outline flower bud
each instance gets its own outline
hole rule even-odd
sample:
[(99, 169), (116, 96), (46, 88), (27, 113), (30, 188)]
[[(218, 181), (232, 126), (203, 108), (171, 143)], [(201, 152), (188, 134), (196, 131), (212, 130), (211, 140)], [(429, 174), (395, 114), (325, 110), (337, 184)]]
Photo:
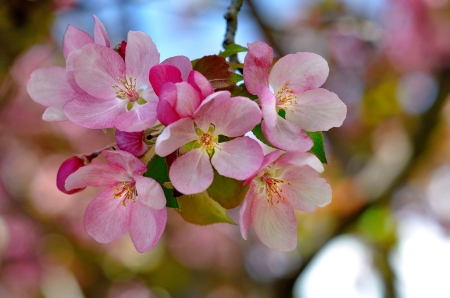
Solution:
[(84, 188), (75, 189), (68, 191), (65, 188), (65, 182), (68, 176), (75, 172), (76, 171), (80, 168), (86, 165), (86, 160), (77, 156), (73, 156), (62, 163), (57, 173), (56, 182), (56, 184), (59, 190), (64, 193), (69, 194), (73, 194), (83, 190)]

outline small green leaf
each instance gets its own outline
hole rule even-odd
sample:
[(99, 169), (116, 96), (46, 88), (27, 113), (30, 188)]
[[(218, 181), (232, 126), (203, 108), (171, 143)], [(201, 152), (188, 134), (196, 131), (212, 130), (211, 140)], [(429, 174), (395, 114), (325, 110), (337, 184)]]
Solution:
[(219, 203), (215, 201), (210, 197), (206, 191), (198, 194), (188, 195), (184, 195), (178, 198), (178, 201), (181, 208), (178, 212), (183, 218), (185, 220), (188, 222), (199, 225), (207, 225), (217, 223), (225, 223), (236, 224), (227, 216), (226, 211)]
[(177, 200), (173, 194), (173, 189), (166, 188), (162, 184), (165, 182), (169, 182), (170, 180), (168, 176), (168, 167), (165, 158), (155, 155), (150, 162), (147, 167), (147, 171), (143, 176), (151, 178), (158, 182), (162, 186), (166, 199), (166, 206), (172, 208), (176, 209), (180, 209), (180, 206)]
[(322, 132), (309, 132), (305, 131), (307, 135), (311, 138), (314, 143), (313, 147), (309, 150), (309, 152), (315, 155), (321, 162), (326, 164), (327, 162), (324, 145), (324, 140)]
[(263, 134), (261, 126), (261, 124), (259, 124), (255, 126), (255, 127), (252, 131), (253, 133), (258, 139), (259, 140), (268, 146), (275, 148), (277, 148), (269, 142), (265, 137)]
[(227, 209), (233, 209), (241, 204), (247, 192), (249, 187), (242, 185), (244, 181), (240, 181), (230, 178), (222, 176), (214, 169), (214, 179), (211, 185), (207, 190), (207, 192), (211, 198), (219, 203), (223, 207)]
[(232, 55), (236, 54), (240, 52), (244, 52), (248, 51), (248, 48), (235, 44), (231, 44), (227, 46), (224, 51), (219, 54), (219, 56), (226, 58)]

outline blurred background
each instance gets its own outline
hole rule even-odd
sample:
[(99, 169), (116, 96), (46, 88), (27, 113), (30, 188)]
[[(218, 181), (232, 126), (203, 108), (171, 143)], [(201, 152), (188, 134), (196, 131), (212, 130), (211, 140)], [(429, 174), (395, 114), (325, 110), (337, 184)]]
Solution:
[[(176, 55), (185, 55), (192, 59), (219, 53), (225, 32), (224, 14), (229, 4), (229, 0), (97, 0), (0, 0), (0, 297), (71, 297), (143, 298), (196, 297), (218, 298), (233, 297), (296, 297), (300, 298), (346, 297), (401, 297), (405, 298), (450, 297), (450, 104), (448, 99), (450, 88), (450, 4), (448, 0), (246, 0), (239, 15), (236, 43), (246, 46), (249, 41), (264, 40), (272, 46), (278, 56), (300, 51), (314, 52), (324, 56), (330, 66), (330, 75), (324, 87), (334, 92), (347, 104), (348, 114), (343, 126), (324, 133), (329, 162), (323, 175), (333, 188), (333, 203), (310, 214), (297, 212), (299, 241), (297, 250), (285, 254), (267, 249), (252, 232), (247, 241), (242, 239), (237, 226), (222, 224), (201, 227), (187, 223), (174, 211), (170, 209), (168, 225), (159, 244), (150, 253), (138, 254), (127, 235), (107, 245), (98, 244), (83, 231), (83, 212), (99, 189), (91, 189), (69, 196), (58, 191), (55, 184), (56, 173), (61, 162), (77, 153), (88, 154), (113, 142), (112, 133), (84, 129), (68, 122), (51, 123), (40, 120), (45, 108), (28, 98), (26, 86), (31, 72), (39, 67), (65, 64), (61, 49), (63, 35), (69, 23), (93, 35), (93, 14), (103, 22), (113, 45), (126, 38), (128, 30), (144, 31), (152, 37), (164, 59)], [(237, 221), (239, 210), (231, 210), (230, 216)]]

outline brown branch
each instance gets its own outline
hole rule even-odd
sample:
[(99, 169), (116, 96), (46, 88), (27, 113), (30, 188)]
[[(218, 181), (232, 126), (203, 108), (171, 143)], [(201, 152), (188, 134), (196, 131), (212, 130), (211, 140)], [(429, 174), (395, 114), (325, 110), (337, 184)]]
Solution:
[(450, 68), (442, 70), (438, 77), (439, 91), (435, 102), (431, 108), (421, 116), (420, 125), (412, 137), (413, 150), (412, 155), (408, 162), (400, 173), (392, 181), (389, 186), (380, 196), (364, 205), (363, 207), (354, 213), (342, 218), (339, 223), (329, 237), (316, 247), (315, 251), (310, 255), (305, 257), (301, 266), (297, 271), (287, 278), (280, 280), (274, 284), (276, 292), (281, 294), (279, 297), (292, 297), (293, 288), (295, 282), (316, 255), (321, 249), (327, 245), (330, 240), (344, 233), (355, 224), (362, 214), (369, 209), (376, 206), (385, 206), (389, 204), (392, 196), (396, 189), (406, 181), (410, 173), (419, 163), (422, 156), (426, 151), (434, 129), (437, 125), (439, 120), (439, 115), (450, 92)]
[[(230, 6), (228, 7), (227, 11), (224, 16), (226, 20), (226, 31), (224, 39), (223, 44), (222, 43), (224, 50), (228, 46), (235, 43), (235, 36), (237, 28), (237, 17), (240, 10), (243, 4), (243, 0), (231, 0)], [(229, 61), (235, 63), (239, 63), (238, 59), (237, 54), (229, 56)]]

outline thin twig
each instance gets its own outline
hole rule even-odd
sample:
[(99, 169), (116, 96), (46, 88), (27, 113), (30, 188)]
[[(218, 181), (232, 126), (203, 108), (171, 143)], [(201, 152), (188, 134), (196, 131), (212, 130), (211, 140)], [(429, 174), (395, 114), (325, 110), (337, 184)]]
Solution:
[[(237, 28), (237, 17), (240, 10), (243, 4), (243, 0), (231, 0), (230, 6), (228, 7), (227, 11), (224, 16), (226, 20), (227, 25), (226, 26), (226, 31), (223, 43), (223, 47), (224, 49), (228, 46), (235, 43), (235, 36)], [(233, 63), (239, 63), (238, 59), (237, 54), (229, 56), (229, 61)]]

